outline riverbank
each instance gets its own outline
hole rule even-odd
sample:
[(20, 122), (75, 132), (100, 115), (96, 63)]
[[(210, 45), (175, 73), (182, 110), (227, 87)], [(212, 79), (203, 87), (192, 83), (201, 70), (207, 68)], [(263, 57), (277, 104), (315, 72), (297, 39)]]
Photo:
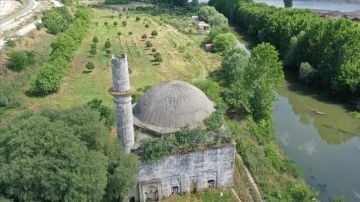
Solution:
[(359, 11), (344, 12), (327, 10), (313, 9), (313, 11), (322, 17), (325, 17), (333, 19), (337, 19), (342, 17), (348, 19), (352, 20), (353, 21), (360, 21), (360, 11), (358, 10)]

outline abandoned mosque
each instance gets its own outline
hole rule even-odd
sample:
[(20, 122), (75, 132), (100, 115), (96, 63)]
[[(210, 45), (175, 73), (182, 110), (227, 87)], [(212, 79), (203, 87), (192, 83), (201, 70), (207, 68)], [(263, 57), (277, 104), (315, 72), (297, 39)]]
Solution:
[[(131, 96), (127, 56), (123, 54), (116, 57), (112, 56), (112, 73), (113, 85), (108, 91), (113, 97), (115, 107), (117, 134), (118, 138), (124, 146), (126, 152), (138, 154), (137, 152), (141, 146), (142, 140), (148, 138), (156, 138), (160, 141), (164, 135), (180, 131), (184, 126), (188, 126), (192, 128), (202, 124), (203, 120), (210, 116), (215, 110), (214, 103), (208, 99), (206, 95), (196, 87), (186, 82), (173, 80), (157, 84), (144, 93), (138, 102), (132, 105), (131, 100)], [(139, 171), (137, 177), (137, 182), (132, 200), (141, 202), (148, 201), (157, 201), (164, 197), (183, 192), (187, 192), (198, 191), (209, 187), (214, 188), (227, 187), (232, 186), (235, 160), (235, 142), (232, 140), (225, 143), (219, 144), (207, 144), (199, 149), (188, 150), (184, 151), (180, 149), (174, 150), (160, 161), (152, 162), (151, 163), (140, 160)], [(141, 131), (139, 137), (134, 135), (134, 127)], [(215, 132), (211, 132), (216, 136)]]

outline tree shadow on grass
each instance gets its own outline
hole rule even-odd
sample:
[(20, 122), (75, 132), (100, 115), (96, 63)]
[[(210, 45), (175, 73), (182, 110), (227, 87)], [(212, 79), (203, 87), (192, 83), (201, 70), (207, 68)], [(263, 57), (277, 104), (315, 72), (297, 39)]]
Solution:
[(83, 70), (82, 73), (84, 74), (88, 74), (92, 72), (92, 70)]

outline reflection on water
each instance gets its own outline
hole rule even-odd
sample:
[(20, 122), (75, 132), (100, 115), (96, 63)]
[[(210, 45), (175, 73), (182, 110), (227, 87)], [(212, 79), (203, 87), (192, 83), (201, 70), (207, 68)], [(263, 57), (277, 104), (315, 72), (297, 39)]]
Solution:
[[(334, 195), (344, 195), (347, 201), (359, 201), (360, 197), (360, 179), (357, 174), (360, 169), (360, 121), (353, 119), (346, 108), (342, 105), (328, 99), (323, 91), (315, 89), (306, 88), (303, 84), (297, 82), (293, 75), (286, 73), (287, 82), (278, 91), (279, 95), (275, 105), (274, 115), (275, 119), (275, 126), (277, 133), (277, 142), (283, 149), (290, 159), (300, 166), (306, 181), (316, 189), (320, 194), (321, 201), (327, 201), (327, 198)], [(308, 108), (309, 107), (325, 113), (325, 115), (319, 114)]]

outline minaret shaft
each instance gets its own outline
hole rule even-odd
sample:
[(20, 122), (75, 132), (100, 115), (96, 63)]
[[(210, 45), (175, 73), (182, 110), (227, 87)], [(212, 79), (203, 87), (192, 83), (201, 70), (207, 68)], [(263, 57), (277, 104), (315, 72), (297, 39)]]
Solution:
[(110, 94), (112, 94), (114, 98), (113, 97), (114, 102), (116, 118), (116, 122), (117, 134), (118, 138), (124, 146), (126, 152), (129, 153), (134, 144), (134, 131), (133, 122), (132, 107), (131, 100), (132, 100), (130, 92), (130, 84), (129, 77), (128, 64), (126, 54), (122, 54), (117, 57), (112, 56), (112, 72), (113, 86), (110, 90)]

